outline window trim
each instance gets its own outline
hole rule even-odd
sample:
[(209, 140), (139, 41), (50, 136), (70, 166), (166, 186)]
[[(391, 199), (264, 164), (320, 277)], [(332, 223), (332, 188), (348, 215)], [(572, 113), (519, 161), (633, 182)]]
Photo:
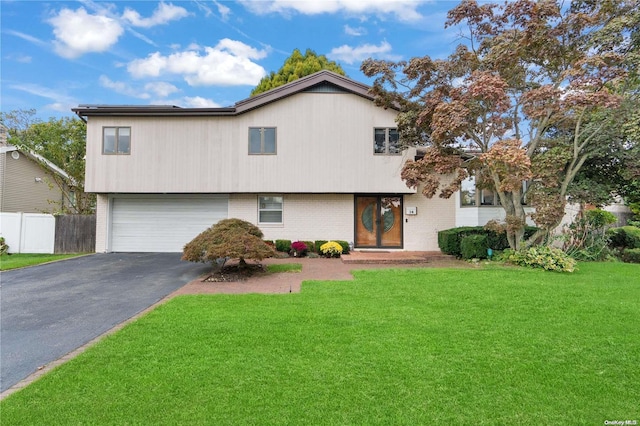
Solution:
[[(402, 150), (400, 146), (399, 139), (399, 135), (397, 127), (374, 127), (373, 132), (373, 155), (380, 156), (384, 155), (391, 156), (402, 155)], [(375, 145), (376, 130), (384, 130), (385, 132), (384, 148), (385, 148), (384, 152), (376, 152)], [(398, 135), (398, 147), (400, 150), (396, 153), (390, 153), (390, 133), (393, 129)]]
[[(249, 126), (248, 131), (248, 155), (277, 155), (277, 126)], [(274, 129), (274, 152), (264, 152), (264, 129)], [(260, 152), (251, 152), (251, 129), (257, 129), (261, 130), (260, 135), (261, 133), (260, 144)]]
[[(263, 225), (280, 226), (284, 224), (284, 196), (281, 194), (259, 194), (257, 197), (257, 222), (259, 225)], [(278, 197), (281, 199), (281, 209), (266, 209), (261, 208), (261, 198), (265, 198), (267, 197), (275, 198)], [(281, 222), (261, 222), (261, 212), (281, 212)]]
[[(459, 205), (460, 208), (477, 208), (498, 207), (502, 206), (500, 198), (497, 191), (488, 189), (478, 189), (475, 185), (475, 177), (473, 176), (467, 179), (473, 179), (474, 197), (474, 204), (464, 204), (463, 202), (464, 198), (463, 193), (463, 189), (462, 185), (458, 192), (460, 200)], [(523, 181), (523, 197), (521, 200), (521, 205), (527, 206), (526, 201), (526, 191), (530, 185), (530, 181)], [(484, 202), (484, 192), (486, 191), (491, 192), (493, 197), (493, 203), (489, 204)]]
[[(102, 126), (102, 155), (131, 155), (131, 147), (132, 133), (131, 126)], [(129, 148), (127, 152), (119, 152), (118, 147), (120, 129), (129, 129)], [(114, 152), (105, 152), (105, 129), (115, 129), (115, 135)]]

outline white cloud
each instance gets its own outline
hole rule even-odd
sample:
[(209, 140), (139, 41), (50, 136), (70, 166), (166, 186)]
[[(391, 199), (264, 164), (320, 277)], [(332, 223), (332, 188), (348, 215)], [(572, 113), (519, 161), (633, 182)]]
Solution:
[(203, 98), (198, 96), (196, 97), (184, 97), (179, 101), (175, 104), (185, 107), (204, 108), (217, 108), (221, 106), (219, 104), (209, 99)]
[(115, 20), (104, 15), (91, 15), (82, 7), (74, 11), (64, 7), (57, 15), (49, 19), (49, 23), (54, 27), (53, 31), (56, 38), (54, 42), (55, 51), (61, 56), (67, 58), (75, 58), (90, 52), (102, 52), (107, 50), (116, 43), (124, 31), (121, 25)]
[(215, 47), (205, 47), (203, 52), (198, 49), (187, 50), (170, 54), (166, 56), (156, 52), (143, 59), (138, 59), (130, 62), (127, 68), (133, 77), (139, 78), (152, 77), (158, 77), (165, 74), (181, 74), (190, 86), (209, 85), (221, 85), (225, 86), (240, 85), (256, 85), (266, 73), (263, 67), (252, 61), (266, 57), (267, 50), (258, 50), (241, 42), (223, 38)]
[(68, 113), (70, 109), (78, 105), (77, 100), (63, 92), (46, 87), (34, 84), (17, 84), (9, 86), (13, 89), (54, 101), (53, 103), (46, 105), (46, 109)]
[(327, 55), (328, 58), (334, 60), (342, 61), (348, 64), (353, 64), (354, 62), (358, 62), (370, 57), (395, 61), (396, 61), (402, 58), (400, 56), (391, 54), (392, 47), (388, 42), (384, 41), (378, 46), (370, 44), (366, 44), (355, 47), (344, 45), (333, 49)]
[(101, 86), (112, 90), (117, 93), (136, 98), (143, 99), (149, 99), (150, 95), (147, 93), (136, 89), (132, 87), (128, 84), (123, 82), (118, 82), (110, 80), (107, 76), (101, 75), (99, 78), (99, 82)]
[(356, 15), (367, 14), (373, 14), (381, 16), (395, 15), (396, 18), (402, 21), (416, 21), (423, 17), (416, 9), (426, 0), (318, 0), (314, 1), (286, 0), (271, 0), (257, 1), (245, 0), (241, 2), (247, 9), (256, 14), (279, 13), (285, 15), (289, 15), (294, 12), (308, 15), (312, 15), (326, 13), (347, 13)]
[(19, 63), (31, 63), (32, 61), (32, 57), (28, 55), (27, 55), (19, 53), (15, 54), (8, 54), (7, 59), (15, 61)]
[(179, 92), (179, 89), (175, 86), (169, 83), (163, 82), (152, 82), (148, 83), (144, 86), (145, 90), (152, 92), (157, 96), (162, 97), (166, 97), (174, 93)]
[(10, 30), (5, 30), (4, 33), (15, 36), (32, 43), (41, 46), (45, 46), (47, 43), (39, 39), (28, 34), (23, 33), (18, 31)]
[(151, 17), (147, 18), (142, 18), (138, 12), (130, 8), (126, 8), (122, 16), (126, 20), (131, 23), (131, 25), (138, 27), (149, 28), (158, 25), (165, 24), (173, 20), (177, 20), (188, 16), (187, 10), (181, 7), (161, 2), (153, 13)]
[(361, 36), (367, 34), (367, 32), (366, 28), (362, 27), (353, 28), (348, 25), (344, 25), (344, 30), (345, 34), (353, 36)]
[(215, 0), (212, 0), (218, 9), (219, 14), (220, 13), (222, 21), (226, 21), (231, 13), (231, 9), (223, 4)]

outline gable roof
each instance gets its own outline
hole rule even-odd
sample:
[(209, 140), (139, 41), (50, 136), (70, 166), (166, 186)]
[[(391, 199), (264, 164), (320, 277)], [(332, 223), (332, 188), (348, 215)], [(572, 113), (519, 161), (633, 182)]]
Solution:
[(124, 105), (81, 105), (71, 110), (81, 117), (98, 116), (235, 116), (277, 101), (298, 93), (311, 91), (316, 92), (349, 93), (362, 97), (373, 102), (374, 98), (370, 93), (370, 87), (364, 84), (327, 70), (322, 70), (315, 73), (249, 98), (237, 102), (233, 107), (217, 108), (186, 108), (170, 105), (150, 105), (146, 106)]
[(11, 145), (9, 145), (0, 147), (0, 154), (5, 154), (13, 152), (18, 152), (23, 154), (27, 157), (43, 165), (51, 171), (57, 174), (69, 182), (73, 181), (69, 175), (63, 170), (49, 160), (36, 153), (23, 150)]

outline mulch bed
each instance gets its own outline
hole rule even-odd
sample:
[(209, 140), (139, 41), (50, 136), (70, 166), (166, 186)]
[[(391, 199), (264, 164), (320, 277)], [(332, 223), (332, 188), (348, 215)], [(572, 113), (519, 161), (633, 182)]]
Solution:
[(202, 280), (202, 282), (240, 282), (245, 281), (250, 278), (264, 274), (267, 272), (266, 266), (259, 264), (247, 264), (241, 268), (239, 265), (234, 265), (226, 266), (219, 270), (213, 272)]

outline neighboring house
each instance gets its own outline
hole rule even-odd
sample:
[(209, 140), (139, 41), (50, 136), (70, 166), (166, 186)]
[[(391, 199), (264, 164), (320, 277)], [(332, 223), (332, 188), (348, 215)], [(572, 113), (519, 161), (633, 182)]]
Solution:
[[(35, 213), (50, 212), (61, 207), (64, 201), (62, 192), (58, 186), (53, 183), (53, 173), (68, 179), (67, 174), (52, 163), (38, 155), (23, 151), (11, 145), (6, 145), (6, 133), (3, 133), (0, 143), (0, 212), (14, 212)], [(56, 207), (52, 202), (59, 203)], [(44, 168), (39, 164), (45, 164)]]
[(356, 248), (438, 251), (437, 231), (482, 221), (482, 205), (461, 207), (460, 193), (450, 199), (428, 198), (406, 186), (400, 177), (403, 164), (417, 155), (414, 148), (400, 150), (395, 120), (398, 111), (376, 107), (367, 86), (328, 71), (321, 71), (241, 102), (230, 108), (183, 108), (168, 106), (128, 106), (82, 105), (72, 110), (87, 121), (87, 155), (85, 191), (97, 193), (97, 252), (124, 251), (140, 252), (153, 251), (179, 252), (197, 234), (222, 218), (240, 218), (258, 225), (267, 239), (312, 240), (338, 239), (353, 242)]

